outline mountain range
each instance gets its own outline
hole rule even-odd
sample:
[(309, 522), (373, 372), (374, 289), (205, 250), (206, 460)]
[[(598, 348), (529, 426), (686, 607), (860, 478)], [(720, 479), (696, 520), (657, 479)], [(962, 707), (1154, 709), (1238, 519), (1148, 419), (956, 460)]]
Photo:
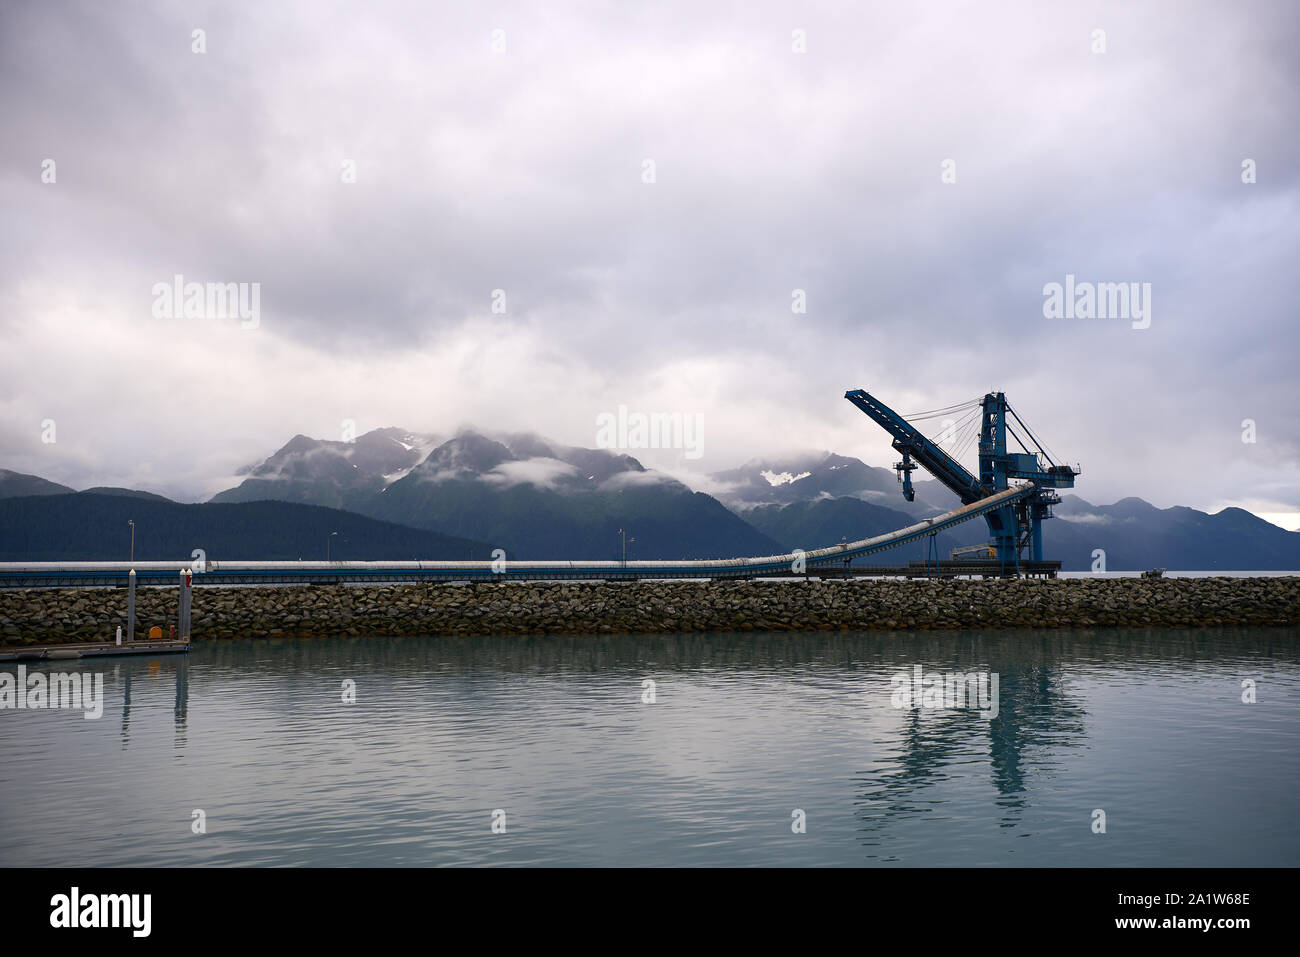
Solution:
[[(117, 488), (82, 492), (0, 498), (0, 561), (125, 561), (132, 555), (140, 561), (187, 560), (200, 548), (210, 560), (416, 560), (490, 559), (492, 547), (487, 543), (381, 521), (336, 509), (273, 501), (221, 504), (181, 504), (156, 496)], [(134, 522), (133, 542), (129, 523)]]
[[(322, 502), (333, 492), (341, 506), (370, 517), (456, 536), (500, 543), (519, 559), (620, 559), (624, 537), (630, 538), (630, 558), (703, 558), (769, 554), (782, 550), (779, 544), (738, 517), (715, 499), (660, 473), (647, 470), (634, 458), (617, 452), (563, 446), (530, 434), (490, 436), (466, 431), (433, 448), (419, 463), (394, 474), (383, 475), (391, 460), (372, 454), (369, 467), (359, 455), (344, 461), (332, 444), (297, 436), (236, 488), (215, 495), (213, 502), (249, 501), (268, 498), (292, 502)], [(380, 438), (402, 444), (392, 435)], [(374, 439), (373, 432), (356, 440)]]
[[(708, 495), (617, 451), (566, 446), (535, 435), (463, 431), (448, 439), (386, 427), (345, 442), (296, 436), (266, 459), (242, 471), (243, 479), (204, 505), (181, 505), (150, 493), (100, 488), (79, 492), (39, 477), (0, 470), (0, 557), (8, 560), (49, 556), (101, 558), (101, 540), (112, 542), (110, 557), (119, 558), (123, 507), (158, 523), (158, 545), (173, 559), (202, 546), (213, 559), (322, 557), (324, 536), (346, 525), (351, 544), (335, 558), (486, 558), (498, 546), (517, 559), (615, 559), (626, 546), (629, 559), (707, 558), (764, 555), (851, 541), (902, 527), (958, 506), (957, 498), (936, 480), (917, 480), (915, 501), (904, 500), (894, 472), (826, 451), (754, 460), (707, 477)], [(1100, 548), (1108, 570), (1144, 569), (1233, 570), (1300, 569), (1300, 532), (1288, 532), (1240, 509), (1230, 507), (1212, 515), (1185, 506), (1161, 509), (1135, 497), (1102, 507), (1066, 494), (1043, 530), (1046, 557), (1062, 560), (1064, 570), (1090, 570)], [(938, 536), (941, 558), (954, 547), (986, 541), (987, 527), (977, 519)], [(923, 542), (873, 556), (871, 564), (900, 564), (926, 556)]]

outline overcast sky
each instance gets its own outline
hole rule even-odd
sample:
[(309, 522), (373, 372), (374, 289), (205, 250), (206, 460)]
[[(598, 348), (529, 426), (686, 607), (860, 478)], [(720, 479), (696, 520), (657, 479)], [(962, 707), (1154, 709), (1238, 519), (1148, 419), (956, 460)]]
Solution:
[[(236, 483), (235, 469), (267, 456), (296, 433), (339, 439), (342, 421), (447, 434), (462, 426), (540, 433), (572, 445), (595, 446), (597, 415), (618, 409), (701, 415), (703, 455), (634, 450), (642, 462), (687, 477), (794, 449), (828, 449), (890, 466), (888, 436), (841, 397), (861, 386), (903, 412), (952, 405), (997, 388), (1061, 457), (1085, 466), (1076, 492), (1095, 503), (1135, 494), (1158, 504), (1300, 513), (1300, 391), (1296, 371), (1300, 290), (1300, 7), (1293, 3), (582, 3), (8, 3), (0, 9), (0, 466), (76, 485), (134, 485), (193, 501)], [(1150, 283), (1150, 327), (1121, 318), (1045, 318), (1045, 284), (1075, 282)], [(258, 320), (156, 318), (157, 282), (260, 283)]]

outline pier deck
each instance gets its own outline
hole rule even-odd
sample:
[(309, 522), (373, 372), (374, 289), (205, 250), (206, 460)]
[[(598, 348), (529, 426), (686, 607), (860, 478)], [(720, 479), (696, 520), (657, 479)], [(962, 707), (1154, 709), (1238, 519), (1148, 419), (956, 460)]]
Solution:
[(58, 660), (129, 655), (157, 655), (189, 652), (190, 643), (186, 639), (143, 639), (119, 644), (112, 642), (97, 642), (50, 644), (23, 646), (0, 646), (0, 661)]

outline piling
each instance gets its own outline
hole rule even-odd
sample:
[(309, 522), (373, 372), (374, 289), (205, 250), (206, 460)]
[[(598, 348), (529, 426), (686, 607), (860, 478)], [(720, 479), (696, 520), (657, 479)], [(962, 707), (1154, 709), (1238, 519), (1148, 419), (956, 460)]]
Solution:
[(190, 627), (192, 596), (192, 572), (188, 569), (183, 569), (179, 571), (180, 581), (178, 609), (177, 637), (184, 641), (188, 641), (190, 636)]
[(128, 586), (127, 639), (128, 643), (135, 641), (135, 625), (136, 617), (135, 608), (136, 586), (136, 573), (134, 569), (130, 569), (128, 577)]

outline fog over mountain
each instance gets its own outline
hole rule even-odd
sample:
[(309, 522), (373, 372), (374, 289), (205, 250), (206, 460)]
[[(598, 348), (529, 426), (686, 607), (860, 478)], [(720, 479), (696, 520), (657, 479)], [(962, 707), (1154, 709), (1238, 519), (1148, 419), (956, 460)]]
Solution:
[[(486, 434), (467, 429), (446, 440), (387, 426), (343, 442), (298, 435), (246, 471), (248, 478), (212, 497), (213, 505), (256, 504), (261, 525), (252, 542), (284, 547), (284, 541), (266, 539), (271, 520), (295, 531), (289, 539), (315, 541), (323, 525), (382, 520), (354, 530), (353, 557), (402, 555), (423, 541), (404, 533), (385, 537), (382, 528), (430, 531), (429, 557), (487, 557), (496, 546), (521, 559), (618, 559), (626, 539), (630, 559), (727, 558), (816, 548), (878, 535), (958, 507), (957, 497), (933, 479), (917, 480), (915, 501), (906, 502), (894, 472), (827, 451), (757, 459), (703, 478), (696, 489), (619, 451), (568, 446), (529, 432)], [(1045, 555), (1072, 571), (1093, 570), (1101, 553), (1109, 571), (1151, 568), (1239, 571), (1300, 568), (1300, 532), (1288, 532), (1241, 509), (1227, 508), (1213, 514), (1181, 506), (1162, 509), (1133, 496), (1110, 505), (1095, 505), (1078, 495), (1066, 494), (1044, 526)], [(123, 499), (174, 504), (148, 491), (96, 487), (78, 493), (35, 476), (0, 470), (0, 500), (11, 500), (9, 533), (28, 544), (8, 544), (14, 557), (76, 554), (78, 527), (83, 548), (96, 555), (121, 537)], [(218, 536), (208, 530), (222, 513), (158, 511), (165, 541), (209, 549), (214, 541), (244, 555), (250, 546), (230, 548), (228, 526)], [(978, 519), (940, 534), (935, 543), (942, 558), (956, 547), (987, 542), (986, 524)], [(926, 557), (924, 540), (877, 555), (865, 563), (895, 565)], [(326, 506), (310, 521), (298, 512), (278, 513), (275, 504)], [(42, 524), (58, 531), (58, 547), (37, 542)]]
[[(1300, 568), (1300, 532), (1285, 530), (1242, 509), (1226, 508), (1212, 514), (1181, 506), (1162, 509), (1133, 496), (1110, 505), (1095, 505), (1080, 496), (1066, 493), (1043, 528), (1045, 558), (1062, 561), (1065, 571), (1093, 570), (1099, 549), (1104, 554), (1102, 570), (1127, 570), (1160, 567), (1183, 570), (1255, 570)], [(790, 548), (818, 546), (880, 534), (957, 507), (961, 503), (953, 493), (933, 479), (915, 481), (915, 502), (906, 502), (892, 470), (871, 468), (858, 460), (829, 453), (810, 453), (753, 461), (740, 468), (712, 475), (714, 493), (746, 520)], [(953, 546), (983, 543), (989, 539), (984, 521), (975, 520), (939, 536), (939, 554), (946, 558)], [(887, 564), (901, 556), (912, 559), (924, 558), (923, 545), (910, 545), (878, 556), (865, 563)]]
[[(780, 505), (849, 496), (892, 508), (901, 514), (926, 516), (955, 507), (955, 503), (940, 507), (919, 494), (910, 504), (901, 496), (901, 486), (893, 470), (869, 466), (860, 460), (827, 452), (810, 452), (776, 458), (754, 459), (737, 468), (714, 473), (707, 483), (713, 494), (730, 507), (742, 510), (764, 505)], [(944, 490), (944, 502), (952, 495)]]
[(433, 436), (419, 435), (394, 428), (372, 430), (347, 442), (315, 439), (299, 434), (261, 463), (240, 470), (249, 476), (238, 487), (226, 490), (212, 498), (212, 502), (239, 502), (272, 499), (348, 509), (407, 473), (418, 464), (439, 441)]
[[(416, 454), (410, 433), (385, 428), (358, 438), (373, 454), (352, 454), (333, 443), (298, 436), (251, 471), (254, 476), (212, 498), (214, 502), (273, 500), (334, 505), (372, 517), (450, 535), (492, 542), (522, 559), (621, 558), (623, 538), (630, 539), (630, 557), (669, 558), (729, 557), (776, 552), (775, 542), (740, 519), (711, 497), (697, 493), (668, 475), (647, 470), (634, 458), (614, 451), (566, 446), (531, 433), (484, 435), (469, 429), (435, 446), (409, 466)], [(389, 443), (404, 448), (405, 454), (375, 455)], [(387, 472), (396, 459), (405, 466), (399, 471)]]

